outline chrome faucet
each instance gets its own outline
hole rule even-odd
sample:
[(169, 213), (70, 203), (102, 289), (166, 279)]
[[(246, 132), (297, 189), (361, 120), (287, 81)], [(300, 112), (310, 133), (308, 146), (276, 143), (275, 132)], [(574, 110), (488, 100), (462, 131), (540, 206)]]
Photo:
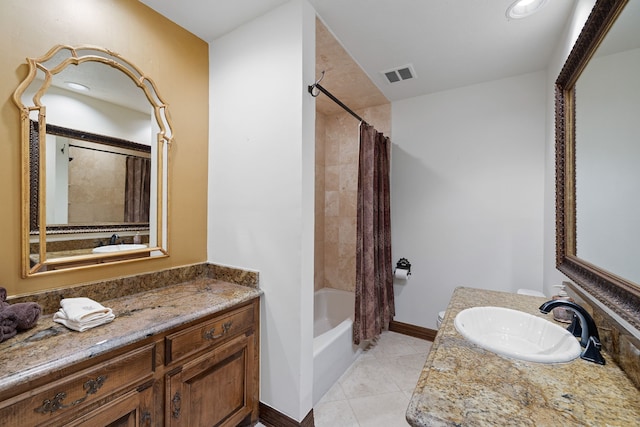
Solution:
[(119, 235), (115, 234), (114, 234), (110, 237), (109, 244), (111, 245), (115, 245), (117, 243), (117, 239), (119, 239)]
[(580, 357), (585, 360), (604, 365), (605, 361), (600, 352), (601, 345), (597, 328), (593, 319), (589, 313), (581, 306), (573, 302), (565, 300), (553, 300), (545, 302), (538, 308), (543, 314), (547, 314), (553, 309), (561, 306), (570, 310), (574, 313), (572, 324), (567, 329), (575, 336), (580, 338), (580, 343), (584, 350)]

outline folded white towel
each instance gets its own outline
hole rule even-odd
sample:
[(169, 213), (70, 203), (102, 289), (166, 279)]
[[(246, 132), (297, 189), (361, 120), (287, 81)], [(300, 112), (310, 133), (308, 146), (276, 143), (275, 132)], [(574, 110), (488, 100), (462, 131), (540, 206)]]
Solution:
[(111, 308), (107, 308), (95, 301), (85, 297), (67, 298), (61, 300), (61, 308), (53, 315), (53, 320), (66, 326), (71, 329), (81, 332), (99, 325), (111, 322), (116, 317), (112, 312)]

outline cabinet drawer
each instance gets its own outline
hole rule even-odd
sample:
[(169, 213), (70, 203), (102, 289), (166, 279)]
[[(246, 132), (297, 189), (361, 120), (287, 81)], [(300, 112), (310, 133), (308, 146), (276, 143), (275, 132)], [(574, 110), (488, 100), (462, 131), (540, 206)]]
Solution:
[(166, 356), (166, 365), (203, 349), (214, 346), (250, 328), (254, 323), (254, 305), (249, 305), (186, 329), (167, 336), (165, 340)]
[(68, 375), (56, 381), (2, 402), (5, 406), (0, 409), (0, 420), (3, 420), (3, 425), (24, 425), (25, 420), (29, 420), (29, 425), (39, 425), (48, 423), (64, 415), (73, 412), (81, 412), (84, 408), (105, 397), (124, 389), (128, 386), (132, 387), (152, 378), (154, 370), (154, 360), (155, 344), (150, 344), (136, 350), (114, 357), (103, 363)]

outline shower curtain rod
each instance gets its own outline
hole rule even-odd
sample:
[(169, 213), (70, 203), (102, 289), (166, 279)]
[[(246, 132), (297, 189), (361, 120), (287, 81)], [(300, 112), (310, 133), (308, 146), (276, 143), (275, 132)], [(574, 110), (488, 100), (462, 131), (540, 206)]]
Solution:
[(321, 77), (312, 85), (308, 86), (308, 91), (313, 97), (317, 97), (319, 94), (319, 92), (314, 94), (314, 89), (318, 89), (318, 90), (326, 95), (333, 101), (354, 117), (363, 123), (368, 125), (368, 123), (348, 107), (332, 94), (327, 90), (319, 84), (324, 77), (325, 72), (323, 70)]

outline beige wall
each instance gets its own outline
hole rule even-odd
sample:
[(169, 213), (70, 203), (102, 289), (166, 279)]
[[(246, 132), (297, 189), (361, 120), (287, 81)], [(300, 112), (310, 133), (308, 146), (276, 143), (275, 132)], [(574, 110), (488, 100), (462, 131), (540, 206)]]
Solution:
[[(326, 287), (351, 291), (355, 290), (355, 271), (357, 211), (358, 158), (359, 152), (359, 123), (352, 116), (345, 112), (327, 117), (318, 113), (316, 123), (316, 263), (315, 289)], [(366, 108), (356, 111), (358, 115), (385, 135), (390, 137), (391, 115), (390, 103), (378, 106)], [(320, 197), (319, 192), (323, 192), (324, 197)]]
[[(205, 42), (136, 1), (126, 0), (3, 0), (0, 4), (0, 130), (0, 198), (2, 205), (0, 212), (0, 286), (7, 288), (9, 295), (22, 294), (40, 290), (70, 286), (75, 284), (206, 261), (207, 154), (208, 146), (208, 47)], [(136, 65), (155, 80), (160, 94), (168, 103), (174, 126), (175, 143), (170, 152), (169, 258), (77, 270), (56, 272), (26, 279), (22, 279), (20, 261), (21, 223), (20, 190), (21, 182), (20, 119), (18, 109), (12, 101), (12, 94), (27, 72), (25, 57), (40, 57), (56, 44), (90, 44), (112, 49)]]

